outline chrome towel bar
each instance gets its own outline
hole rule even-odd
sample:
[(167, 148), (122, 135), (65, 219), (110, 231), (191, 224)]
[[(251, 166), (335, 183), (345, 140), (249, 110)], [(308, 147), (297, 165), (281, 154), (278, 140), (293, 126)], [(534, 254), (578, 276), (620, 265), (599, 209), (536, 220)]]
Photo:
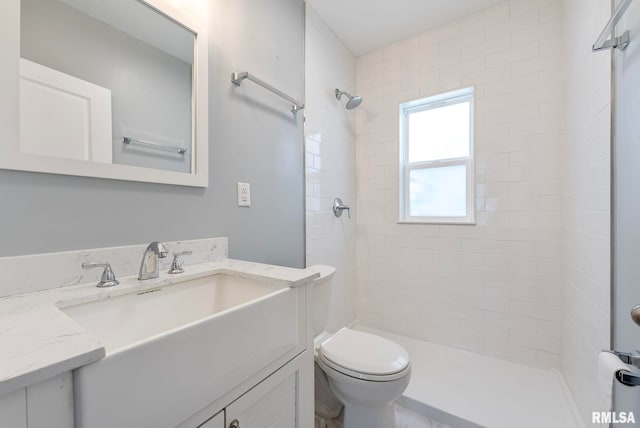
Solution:
[(291, 111), (295, 114), (298, 110), (304, 109), (304, 104), (287, 95), (283, 92), (252, 75), (247, 72), (241, 72), (239, 73), (235, 72), (231, 74), (231, 82), (239, 87), (244, 79), (248, 79), (277, 95), (291, 103), (292, 103)]
[(137, 139), (130, 137), (124, 136), (122, 142), (123, 144), (132, 145), (140, 145), (158, 149), (171, 151), (176, 152), (180, 154), (184, 154), (188, 151), (186, 148), (178, 146), (166, 146), (162, 144), (152, 142), (144, 140)]
[(624, 14), (631, 2), (631, 0), (622, 0), (616, 9), (613, 15), (607, 23), (604, 29), (591, 49), (594, 51), (617, 48), (624, 51), (630, 43), (630, 31), (628, 30), (624, 32), (621, 36), (615, 37), (608, 39), (614, 30), (616, 25)]

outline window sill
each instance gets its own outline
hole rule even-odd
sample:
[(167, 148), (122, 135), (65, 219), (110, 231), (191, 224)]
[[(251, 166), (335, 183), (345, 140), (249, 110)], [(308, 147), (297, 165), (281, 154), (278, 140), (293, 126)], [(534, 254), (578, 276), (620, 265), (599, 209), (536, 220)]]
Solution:
[(461, 220), (457, 221), (443, 220), (398, 220), (396, 224), (414, 224), (437, 225), (465, 225), (472, 226), (476, 225), (476, 220)]

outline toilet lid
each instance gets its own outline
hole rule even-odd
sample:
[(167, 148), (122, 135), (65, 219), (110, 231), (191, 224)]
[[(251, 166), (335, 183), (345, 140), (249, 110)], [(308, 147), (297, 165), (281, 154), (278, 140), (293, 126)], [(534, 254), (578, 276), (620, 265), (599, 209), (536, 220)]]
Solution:
[(409, 364), (409, 356), (406, 350), (394, 342), (376, 335), (343, 328), (320, 345), (320, 352), (323, 358), (350, 371), (365, 374), (382, 376), (396, 374), (406, 369)]

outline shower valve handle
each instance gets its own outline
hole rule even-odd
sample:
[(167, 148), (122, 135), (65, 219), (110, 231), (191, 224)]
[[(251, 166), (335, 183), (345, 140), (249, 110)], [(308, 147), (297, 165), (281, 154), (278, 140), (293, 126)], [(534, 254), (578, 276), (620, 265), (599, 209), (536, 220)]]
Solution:
[(344, 210), (346, 210), (348, 214), (348, 217), (351, 218), (350, 213), (350, 207), (346, 205), (344, 205), (342, 200), (340, 199), (342, 198), (335, 198), (333, 206), (333, 211), (335, 216), (340, 218)]

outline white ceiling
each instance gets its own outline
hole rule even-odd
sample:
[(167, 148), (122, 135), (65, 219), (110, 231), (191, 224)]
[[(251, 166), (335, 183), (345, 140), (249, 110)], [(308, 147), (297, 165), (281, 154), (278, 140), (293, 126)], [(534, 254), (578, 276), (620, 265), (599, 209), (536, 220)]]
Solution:
[(354, 54), (358, 56), (425, 31), (454, 21), (505, 2), (505, 0), (307, 0), (313, 8), (332, 29), (335, 33)]

